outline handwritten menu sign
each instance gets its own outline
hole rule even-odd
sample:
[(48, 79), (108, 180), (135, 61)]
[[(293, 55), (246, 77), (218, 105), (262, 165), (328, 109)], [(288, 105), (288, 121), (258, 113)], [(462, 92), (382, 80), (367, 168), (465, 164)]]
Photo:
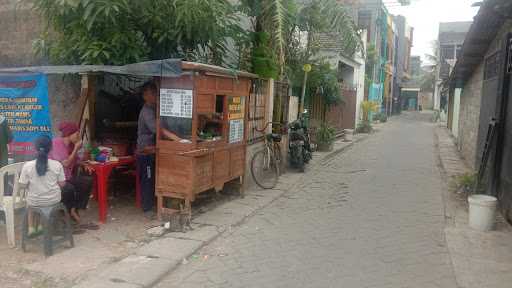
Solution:
[(229, 120), (236, 119), (242, 119), (244, 118), (245, 108), (245, 97), (235, 96), (229, 96), (228, 99), (228, 118)]
[(244, 120), (242, 119), (237, 119), (233, 120), (229, 120), (229, 143), (241, 142), (244, 136)]
[(160, 116), (174, 117), (183, 118), (192, 118), (193, 100), (193, 91), (185, 89), (160, 89)]

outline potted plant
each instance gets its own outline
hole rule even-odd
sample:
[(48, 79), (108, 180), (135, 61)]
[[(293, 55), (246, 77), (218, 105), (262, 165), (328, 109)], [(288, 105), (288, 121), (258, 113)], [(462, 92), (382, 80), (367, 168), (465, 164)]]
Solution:
[(333, 149), (333, 145), (335, 138), (335, 130), (334, 128), (329, 126), (325, 123), (322, 123), (320, 127), (317, 132), (316, 138), (317, 142), (317, 150), (320, 151), (330, 151)]
[(378, 111), (378, 105), (376, 102), (372, 101), (364, 101), (361, 103), (362, 117), (362, 121), (357, 125), (356, 132), (359, 133), (371, 133), (373, 130), (372, 125), (370, 119), (370, 114)]

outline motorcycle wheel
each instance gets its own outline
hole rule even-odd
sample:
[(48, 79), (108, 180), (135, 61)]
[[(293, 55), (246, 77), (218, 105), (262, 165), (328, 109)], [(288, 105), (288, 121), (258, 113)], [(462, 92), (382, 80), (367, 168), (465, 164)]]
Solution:
[(305, 172), (304, 154), (302, 153), (304, 153), (303, 149), (298, 149), (297, 151), (296, 158), (297, 156), (296, 163), (296, 167), (298, 168), (299, 172)]
[(306, 151), (305, 151), (303, 155), (304, 163), (308, 164), (312, 158), (311, 153), (312, 152)]

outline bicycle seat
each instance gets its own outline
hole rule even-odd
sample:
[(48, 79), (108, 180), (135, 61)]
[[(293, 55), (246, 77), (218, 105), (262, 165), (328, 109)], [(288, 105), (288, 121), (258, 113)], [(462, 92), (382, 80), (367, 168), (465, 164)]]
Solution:
[(281, 134), (273, 133), (271, 135), (270, 133), (270, 138), (271, 136), (272, 141), (276, 142), (280, 142), (282, 138), (282, 135)]

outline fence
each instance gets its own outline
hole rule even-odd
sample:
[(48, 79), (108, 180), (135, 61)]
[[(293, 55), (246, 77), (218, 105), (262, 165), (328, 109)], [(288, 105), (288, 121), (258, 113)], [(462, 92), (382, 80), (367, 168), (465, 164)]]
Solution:
[[(285, 126), (288, 122), (289, 108), (290, 97), (290, 93), (289, 89), (290, 87), (288, 82), (274, 81), (273, 108), (273, 114), (272, 121), (275, 122), (281, 123)], [(273, 126), (273, 133), (283, 133), (282, 128), (284, 127)]]
[(318, 95), (312, 100), (310, 110), (311, 123), (313, 131), (320, 126), (320, 123), (324, 122), (336, 129), (336, 133), (341, 133), (345, 129), (355, 129), (355, 117), (357, 101), (357, 91), (353, 89), (344, 89), (342, 93), (343, 93), (344, 102), (339, 104), (332, 105), (328, 107), (325, 106), (323, 98)]
[(254, 80), (252, 85), (248, 103), (249, 107), (248, 138), (248, 143), (253, 144), (263, 140), (263, 134), (256, 131), (256, 128), (261, 129), (263, 128), (267, 121), (267, 106), (269, 106), (268, 100), (269, 98), (269, 85), (268, 80), (258, 79)]

